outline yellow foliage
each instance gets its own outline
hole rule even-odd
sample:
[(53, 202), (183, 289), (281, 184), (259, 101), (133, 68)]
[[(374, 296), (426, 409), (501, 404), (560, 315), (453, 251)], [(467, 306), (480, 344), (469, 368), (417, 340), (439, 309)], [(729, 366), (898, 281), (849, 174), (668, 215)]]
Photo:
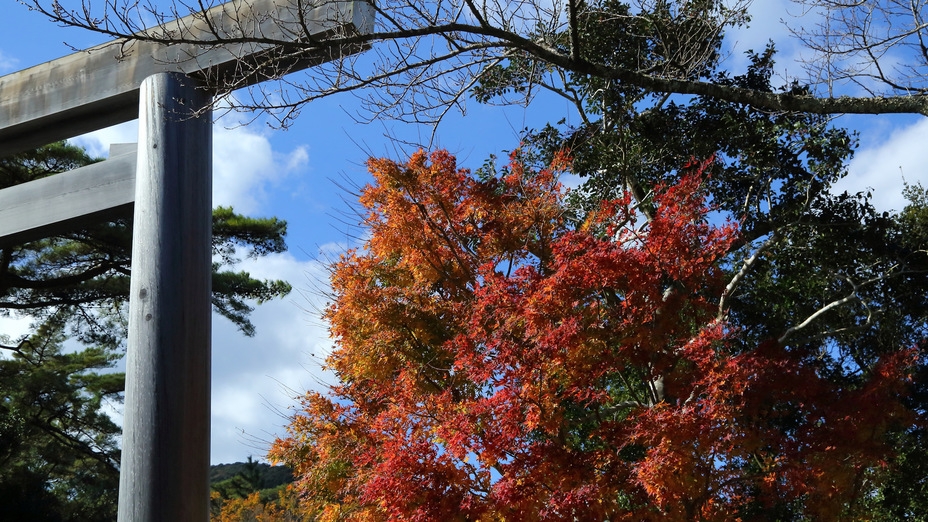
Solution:
[(220, 501), (218, 513), (212, 513), (211, 522), (308, 522), (315, 519), (315, 511), (302, 505), (292, 488), (288, 487), (281, 490), (277, 499), (262, 504), (259, 492), (255, 492), (245, 498), (227, 499), (223, 501), (217, 492), (212, 492), (211, 499)]

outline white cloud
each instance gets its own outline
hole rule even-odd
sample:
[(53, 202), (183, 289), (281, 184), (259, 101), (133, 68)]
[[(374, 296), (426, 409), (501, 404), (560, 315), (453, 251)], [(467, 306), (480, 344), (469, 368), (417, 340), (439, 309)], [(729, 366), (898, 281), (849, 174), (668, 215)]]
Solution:
[(901, 127), (891, 132), (884, 141), (857, 151), (854, 158), (849, 165), (849, 174), (833, 186), (833, 192), (838, 193), (846, 191), (853, 193), (868, 191), (872, 192), (872, 202), (877, 210), (882, 211), (900, 210), (907, 204), (902, 195), (903, 181), (913, 183), (928, 180), (928, 149), (925, 145), (925, 136), (928, 136), (928, 119), (920, 119), (913, 124)]
[(299, 147), (288, 153), (278, 153), (273, 151), (268, 137), (244, 127), (229, 129), (217, 126), (214, 131), (214, 174), (213, 183), (214, 205), (233, 206), (238, 212), (248, 214), (260, 211), (268, 201), (267, 188), (280, 183), (289, 176), (302, 169), (308, 164), (308, 154), (305, 147)]
[(321, 372), (321, 364), (331, 348), (327, 330), (318, 314), (326, 300), (319, 296), (318, 287), (325, 285), (326, 275), (322, 261), (298, 260), (289, 252), (257, 260), (246, 261), (241, 268), (259, 279), (285, 279), (294, 286), (294, 291), (285, 299), (258, 305), (251, 316), (258, 333), (252, 338), (243, 337), (227, 319), (213, 315), (212, 435), (211, 462), (216, 463), (240, 461), (251, 455), (262, 459), (275, 436), (283, 436), (289, 409), (297, 404), (296, 399), (308, 390), (323, 390), (334, 378), (331, 372)]
[(8, 55), (1, 50), (0, 51), (0, 74), (14, 71), (18, 65), (18, 60)]
[(7, 336), (9, 340), (14, 342), (23, 336), (29, 334), (32, 330), (30, 327), (32, 320), (31, 318), (7, 317), (0, 316), (0, 336)]
[[(213, 206), (233, 206), (238, 213), (249, 214), (262, 212), (268, 204), (268, 189), (282, 182), (290, 176), (302, 171), (308, 165), (309, 157), (306, 147), (302, 146), (285, 153), (274, 150), (267, 136), (244, 126), (228, 128), (216, 124), (213, 134)], [(138, 121), (133, 121), (72, 138), (71, 142), (83, 147), (94, 157), (108, 156), (110, 145), (116, 143), (135, 143), (138, 138)]]

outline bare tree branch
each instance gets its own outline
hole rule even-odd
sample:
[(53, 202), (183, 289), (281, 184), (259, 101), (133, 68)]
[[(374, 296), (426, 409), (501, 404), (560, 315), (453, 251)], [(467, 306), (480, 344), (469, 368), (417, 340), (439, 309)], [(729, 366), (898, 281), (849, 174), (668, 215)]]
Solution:
[[(811, 314), (798, 324), (791, 327), (778, 338), (778, 343), (783, 344), (794, 334), (808, 326), (821, 316), (829, 311), (853, 302), (861, 300), (858, 293), (863, 287), (871, 285), (890, 278), (896, 277), (907, 272), (903, 270), (895, 270), (896, 267), (892, 267), (880, 275), (861, 282), (855, 282), (851, 277), (844, 277), (845, 281), (851, 286), (851, 292), (843, 297), (834, 300), (824, 305)], [(869, 312), (867, 322), (870, 322)]]
[(928, 6), (927, 0), (879, 0), (863, 2), (851, 2), (839, 0), (797, 0), (804, 8), (808, 18), (819, 18), (819, 22), (815, 24), (803, 22), (801, 27), (792, 28), (792, 32), (813, 54), (804, 62), (809, 77), (819, 79), (831, 88), (836, 84), (847, 84), (875, 97), (888, 96), (908, 97), (928, 95), (928, 51), (924, 41), (928, 35), (928, 22), (925, 17)]
[(722, 320), (728, 312), (728, 300), (734, 293), (737, 288), (763, 253), (780, 240), (780, 235), (777, 229), (743, 262), (741, 268), (732, 278), (726, 286), (720, 298), (718, 309), (717, 320)]
[[(514, 2), (458, 0), (431, 2), (416, 0), (358, 0), (377, 14), (370, 33), (334, 33), (318, 39), (309, 33), (310, 17), (336, 16), (350, 0), (281, 0), (276, 12), (250, 12), (247, 0), (235, 0), (226, 11), (232, 29), (208, 22), (205, 32), (172, 25), (173, 18), (217, 6), (219, 0), (177, 0), (166, 10), (138, 0), (111, 0), (100, 5), (83, 0), (73, 9), (65, 9), (63, 0), (19, 0), (58, 23), (84, 28), (112, 37), (137, 41), (198, 45), (203, 52), (222, 46), (271, 49), (259, 62), (242, 61), (234, 77), (220, 76), (207, 79), (219, 94), (228, 94), (244, 85), (240, 78), (258, 74), (281, 82), (250, 88), (250, 95), (231, 98), (233, 108), (268, 111), (285, 127), (307, 102), (347, 91), (362, 96), (369, 118), (388, 117), (411, 122), (433, 124), (464, 101), (490, 65), (510, 63), (513, 56), (522, 56), (540, 70), (565, 72), (568, 78), (593, 77), (657, 93), (704, 96), (769, 110), (832, 114), (928, 113), (928, 101), (923, 64), (891, 61), (897, 49), (928, 60), (924, 20), (919, 3), (885, 0), (869, 11), (860, 3), (846, 4), (833, 0), (806, 0), (807, 5), (828, 7), (829, 27), (817, 33), (799, 33), (809, 47), (834, 63), (809, 81), (828, 73), (829, 81), (852, 80), (869, 86), (866, 96), (818, 96), (812, 91), (773, 93), (715, 83), (702, 75), (717, 54), (718, 44), (725, 29), (745, 22), (749, 2), (674, 2), (647, 0), (637, 3), (635, 11), (615, 12), (603, 2), (521, 0)], [(586, 23), (620, 24), (651, 45), (651, 55), (640, 55), (638, 65), (618, 62), (587, 45)], [(342, 57), (290, 76), (295, 58), (322, 53)], [(266, 36), (268, 24), (277, 24), (295, 38), (283, 42)], [(371, 48), (362, 56), (346, 56), (338, 50), (357, 46)], [(871, 64), (867, 67), (852, 68), (852, 56)], [(903, 29), (897, 23), (904, 14), (909, 22)], [(883, 82), (884, 90), (876, 91), (873, 81)], [(131, 52), (131, 44), (122, 44), (126, 52)]]

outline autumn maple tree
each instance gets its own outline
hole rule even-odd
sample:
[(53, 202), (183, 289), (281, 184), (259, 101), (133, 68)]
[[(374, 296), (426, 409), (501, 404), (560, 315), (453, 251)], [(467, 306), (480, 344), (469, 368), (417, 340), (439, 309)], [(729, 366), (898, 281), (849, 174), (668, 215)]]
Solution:
[(294, 468), (303, 509), (325, 520), (773, 520), (806, 516), (824, 520), (854, 514), (872, 488), (871, 480), (889, 454), (887, 433), (918, 421), (901, 400), (918, 350), (904, 345), (849, 373), (853, 378), (836, 379), (821, 371), (819, 360), (773, 339), (747, 347), (727, 317), (723, 297), (731, 273), (725, 257), (739, 242), (738, 224), (710, 218), (704, 188), (706, 162), (686, 165), (677, 184), (655, 187), (647, 216), (640, 215), (631, 195), (605, 202), (578, 224), (567, 218), (558, 177), (570, 164), (561, 153), (548, 168), (533, 168), (518, 151), (499, 173), (487, 167), (474, 174), (457, 166), (454, 156), (441, 152), (414, 154), (406, 165), (375, 158), (367, 164), (375, 181), (362, 192), (363, 221), (371, 233), (363, 248), (345, 253), (331, 268), (332, 303), (325, 313), (336, 345), (327, 363), (341, 381), (326, 394), (309, 393), (289, 426), (289, 436), (274, 443), (270, 457)]

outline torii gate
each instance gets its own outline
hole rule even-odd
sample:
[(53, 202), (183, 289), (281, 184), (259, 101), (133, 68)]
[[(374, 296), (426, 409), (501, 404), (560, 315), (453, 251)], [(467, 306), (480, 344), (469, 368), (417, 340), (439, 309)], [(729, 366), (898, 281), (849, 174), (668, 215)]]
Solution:
[[(0, 245), (18, 243), (119, 215), (134, 215), (126, 389), (118, 512), (120, 522), (205, 521), (209, 516), (210, 323), (212, 139), (211, 94), (200, 86), (199, 78), (225, 78), (243, 87), (261, 81), (257, 75), (239, 76), (241, 61), (267, 59), (279, 48), (253, 43), (218, 46), (156, 43), (117, 40), (0, 78), (0, 157), (139, 117), (138, 146), (114, 146), (107, 161), (0, 191)], [(221, 36), (259, 35), (266, 41), (323, 40), (330, 37), (369, 34), (373, 28), (373, 5), (366, 0), (329, 0), (300, 14), (302, 3), (291, 0), (236, 0), (164, 25), (161, 29), (206, 42)], [(301, 54), (285, 64), (288, 72), (361, 51), (361, 45), (330, 51)]]

